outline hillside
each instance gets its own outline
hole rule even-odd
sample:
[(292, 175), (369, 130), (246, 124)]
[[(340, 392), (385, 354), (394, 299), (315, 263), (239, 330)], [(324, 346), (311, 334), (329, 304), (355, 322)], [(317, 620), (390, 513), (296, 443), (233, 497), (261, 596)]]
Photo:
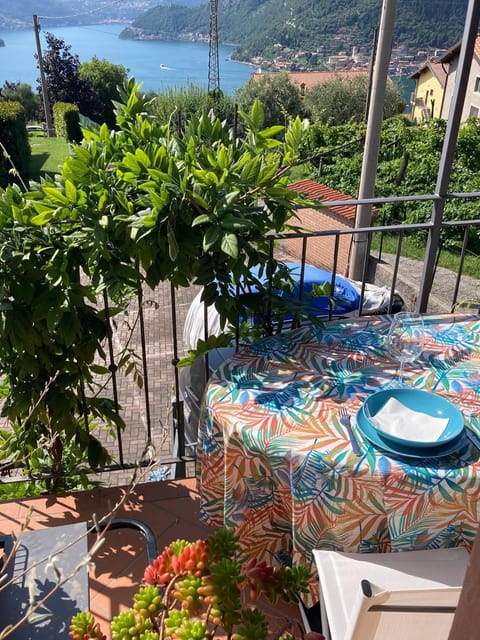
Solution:
[[(122, 0), (115, 2), (108, 0), (21, 0), (21, 2), (13, 2), (9, 0), (0, 0), (0, 28), (4, 29), (23, 28), (28, 28), (32, 26), (34, 14), (48, 17), (48, 25), (59, 26), (82, 24), (88, 24), (113, 21), (124, 22), (129, 22), (143, 13), (150, 8), (170, 1), (168, 0)], [(204, 0), (182, 0), (182, 4), (190, 6), (201, 4)]]
[[(236, 45), (235, 55), (237, 59), (250, 60), (255, 56), (273, 57), (280, 46), (325, 55), (345, 51), (350, 52), (354, 45), (358, 50), (368, 52), (371, 48), (375, 28), (379, 22), (382, 4), (380, 0), (291, 0), (287, 3), (283, 0), (219, 0), (218, 9), (219, 41)], [(403, 46), (412, 52), (421, 49), (449, 48), (461, 37), (466, 12), (467, 0), (448, 2), (444, 0), (398, 0), (394, 46)], [(207, 38), (209, 30), (209, 6), (205, 5), (188, 9), (177, 5), (159, 6), (151, 9), (134, 21), (122, 37), (145, 38)]]

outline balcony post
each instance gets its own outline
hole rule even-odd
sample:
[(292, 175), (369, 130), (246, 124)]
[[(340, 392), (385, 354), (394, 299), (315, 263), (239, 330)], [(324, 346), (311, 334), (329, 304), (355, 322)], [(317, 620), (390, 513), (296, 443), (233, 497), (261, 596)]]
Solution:
[[(364, 199), (374, 197), (377, 168), (383, 118), (385, 93), (391, 54), (393, 33), (397, 0), (383, 0), (383, 5), (379, 31), (378, 49), (375, 57), (372, 87), (368, 112), (368, 121), (358, 199)], [(363, 233), (353, 233), (349, 269), (349, 276), (355, 280), (362, 280), (368, 245), (368, 235)], [(355, 228), (367, 227), (371, 225), (372, 205), (364, 203), (357, 205)]]
[(441, 228), (446, 199), (457, 142), (466, 92), (478, 29), (480, 14), (480, 0), (470, 0), (468, 5), (463, 35), (460, 48), (458, 68), (456, 73), (454, 90), (450, 106), (445, 137), (443, 145), (435, 191), (437, 198), (433, 203), (431, 223), (433, 223), (428, 236), (423, 272), (416, 306), (416, 310), (420, 312), (426, 312), (434, 275), (437, 250), (439, 245)]

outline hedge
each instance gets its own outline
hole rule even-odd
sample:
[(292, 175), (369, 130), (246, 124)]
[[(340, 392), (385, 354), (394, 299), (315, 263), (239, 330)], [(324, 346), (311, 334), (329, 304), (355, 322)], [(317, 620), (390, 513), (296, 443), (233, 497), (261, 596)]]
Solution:
[(5, 149), (1, 149), (0, 164), (0, 185), (4, 186), (13, 180), (12, 172), (12, 163), (19, 174), (24, 175), (28, 172), (31, 153), (26, 126), (27, 122), (25, 109), (19, 102), (9, 101), (0, 101), (0, 141)]
[(69, 142), (80, 142), (83, 136), (82, 135), (79, 120), (79, 109), (75, 104), (62, 102), (58, 102), (54, 104), (53, 109), (54, 125), (57, 136), (63, 137)]

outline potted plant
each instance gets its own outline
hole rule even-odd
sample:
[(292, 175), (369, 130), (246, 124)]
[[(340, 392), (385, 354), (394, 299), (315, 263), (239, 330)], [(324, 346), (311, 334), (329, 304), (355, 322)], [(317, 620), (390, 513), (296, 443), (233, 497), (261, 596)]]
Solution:
[[(307, 593), (311, 572), (306, 566), (276, 567), (251, 559), (243, 565), (240, 557), (238, 539), (231, 530), (221, 529), (208, 538), (190, 542), (179, 540), (172, 542), (146, 569), (131, 609), (122, 612), (111, 620), (111, 640), (208, 640), (221, 637), (231, 640), (263, 640), (267, 638), (322, 640), (324, 635), (316, 632), (305, 633), (298, 620), (285, 618), (277, 632), (269, 631), (265, 615), (253, 602), (262, 596), (274, 604), (279, 601), (296, 602), (300, 593)], [(90, 612), (80, 612), (72, 618), (69, 635), (74, 640), (106, 639), (106, 637)]]

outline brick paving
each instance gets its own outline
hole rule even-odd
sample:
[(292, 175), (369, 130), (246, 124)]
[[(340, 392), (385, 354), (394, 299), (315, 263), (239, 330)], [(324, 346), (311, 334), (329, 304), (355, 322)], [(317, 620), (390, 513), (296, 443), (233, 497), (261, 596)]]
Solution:
[[(161, 460), (170, 457), (172, 448), (172, 401), (175, 396), (175, 379), (173, 361), (175, 355), (174, 344), (175, 336), (177, 341), (177, 358), (186, 355), (182, 339), (184, 320), (190, 304), (199, 287), (179, 288), (175, 295), (175, 307), (176, 323), (174, 327), (170, 283), (161, 283), (156, 289), (144, 291), (143, 307), (146, 350), (147, 378), (144, 377), (141, 358), (142, 348), (137, 300), (131, 302), (128, 314), (116, 320), (113, 336), (113, 347), (117, 363), (123, 350), (129, 348), (143, 382), (140, 386), (133, 373), (117, 376), (117, 386), (121, 415), (126, 425), (121, 438), (124, 464), (134, 464), (143, 459), (148, 439), (149, 424), (154, 458), (161, 461), (157, 467), (163, 467)], [(102, 474), (99, 478), (102, 484), (111, 485), (122, 484), (130, 478), (131, 470)], [(100, 437), (119, 463), (120, 455), (117, 438), (105, 433)], [(146, 398), (146, 386), (148, 386), (148, 406)], [(188, 474), (194, 473), (191, 467)]]

